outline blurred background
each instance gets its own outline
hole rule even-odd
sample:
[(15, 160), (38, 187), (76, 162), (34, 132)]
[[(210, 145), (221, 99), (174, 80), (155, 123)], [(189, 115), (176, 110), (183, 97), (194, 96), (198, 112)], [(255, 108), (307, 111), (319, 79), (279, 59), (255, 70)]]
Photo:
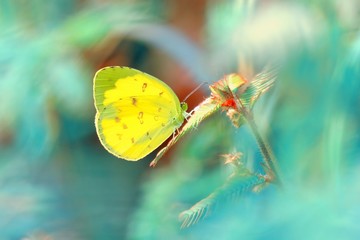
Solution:
[[(360, 217), (360, 96), (360, 2), (356, 0), (315, 0), (293, 1), (267, 0), (71, 0), (0, 0), (0, 239), (254, 239), (360, 239), (360, 229), (357, 222)], [(131, 66), (151, 74), (168, 83), (175, 91), (181, 100), (200, 83), (217, 81), (225, 74), (239, 72), (249, 79), (269, 63), (278, 66), (278, 77), (274, 88), (260, 98), (254, 109), (255, 120), (261, 132), (269, 141), (278, 160), (284, 183), (283, 190), (271, 185), (257, 194), (249, 192), (194, 226), (181, 230), (178, 215), (220, 187), (231, 173), (220, 155), (236, 151), (243, 152), (243, 160), (248, 168), (257, 173), (262, 173), (260, 152), (247, 126), (235, 129), (224, 113), (219, 113), (199, 125), (197, 129), (179, 141), (175, 148), (161, 160), (156, 168), (148, 168), (153, 155), (139, 162), (130, 162), (116, 159), (101, 146), (95, 133), (92, 91), (92, 78), (99, 68), (111, 65)], [(210, 94), (206, 85), (187, 100), (191, 110)]]

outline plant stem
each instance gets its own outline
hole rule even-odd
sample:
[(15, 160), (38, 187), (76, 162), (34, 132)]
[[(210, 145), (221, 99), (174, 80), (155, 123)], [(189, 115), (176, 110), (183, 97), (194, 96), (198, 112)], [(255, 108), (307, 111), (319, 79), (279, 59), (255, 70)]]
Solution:
[(278, 166), (274, 155), (269, 145), (261, 135), (255, 122), (252, 114), (242, 103), (240, 99), (235, 97), (235, 99), (238, 111), (243, 115), (249, 125), (252, 132), (255, 138), (259, 148), (263, 156), (264, 160), (265, 167), (265, 171), (270, 178), (270, 181), (279, 185), (280, 186), (282, 186), (282, 180), (281, 182)]

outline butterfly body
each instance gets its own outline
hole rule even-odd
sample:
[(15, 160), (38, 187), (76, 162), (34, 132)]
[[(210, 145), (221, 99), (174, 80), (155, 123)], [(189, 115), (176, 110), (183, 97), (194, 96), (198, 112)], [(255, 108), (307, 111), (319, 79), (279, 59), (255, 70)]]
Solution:
[(187, 107), (185, 103), (181, 103), (171, 88), (158, 79), (135, 69), (124, 67), (105, 67), (96, 73), (94, 79), (94, 98), (96, 110), (95, 124), (99, 138), (104, 147), (111, 153), (117, 157), (132, 161), (138, 160), (149, 154), (168, 138), (174, 131), (182, 125), (186, 112)]

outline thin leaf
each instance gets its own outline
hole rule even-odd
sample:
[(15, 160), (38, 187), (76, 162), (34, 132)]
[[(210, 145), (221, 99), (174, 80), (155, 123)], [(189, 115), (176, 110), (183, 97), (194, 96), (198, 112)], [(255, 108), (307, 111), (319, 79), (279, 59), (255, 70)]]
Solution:
[(228, 202), (239, 199), (244, 193), (252, 191), (256, 187), (265, 183), (265, 178), (256, 175), (252, 175), (245, 177), (238, 174), (232, 174), (229, 178), (224, 184), (208, 196), (197, 203), (189, 209), (181, 213), (179, 217), (182, 222), (181, 228), (188, 227), (197, 223), (202, 219), (208, 216), (218, 208)]

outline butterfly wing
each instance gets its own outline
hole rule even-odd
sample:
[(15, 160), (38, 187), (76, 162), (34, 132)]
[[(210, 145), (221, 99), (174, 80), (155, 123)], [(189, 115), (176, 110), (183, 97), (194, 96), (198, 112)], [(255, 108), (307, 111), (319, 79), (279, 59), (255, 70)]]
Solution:
[(168, 86), (159, 80), (151, 76), (134, 69), (123, 67), (109, 67), (97, 72), (94, 79), (94, 92), (95, 104), (97, 111), (95, 122), (97, 132), (101, 142), (108, 151), (118, 157), (134, 161), (144, 157), (155, 149), (170, 136), (183, 121), (183, 111), (180, 106), (180, 102), (175, 94)]
[(94, 100), (97, 111), (101, 111), (108, 105), (124, 98), (127, 97), (158, 96), (159, 98), (157, 102), (161, 102), (164, 99), (169, 100), (172, 104), (171, 108), (181, 111), (180, 103), (176, 95), (169, 86), (168, 87), (165, 83), (154, 77), (138, 70), (126, 67), (113, 66), (111, 67), (106, 67), (101, 69), (95, 74), (94, 81)]
[(137, 106), (130, 106), (132, 99), (125, 99), (109, 105), (97, 114), (96, 125), (98, 135), (102, 143), (107, 150), (116, 156), (122, 158), (129, 160), (137, 160), (143, 158), (155, 149), (171, 135), (179, 125), (180, 120), (173, 109), (169, 109), (165, 103), (161, 104), (162, 111), (158, 113), (158, 108), (159, 104), (157, 98), (151, 97), (138, 98)]

